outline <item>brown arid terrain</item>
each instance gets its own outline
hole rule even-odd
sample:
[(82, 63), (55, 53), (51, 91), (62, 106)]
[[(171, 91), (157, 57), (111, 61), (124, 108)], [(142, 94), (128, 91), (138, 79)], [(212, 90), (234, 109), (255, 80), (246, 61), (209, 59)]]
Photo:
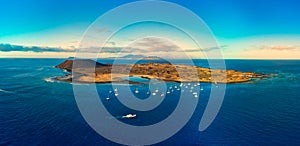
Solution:
[[(265, 74), (260, 74), (252, 72), (243, 72), (232, 70), (213, 70), (208, 68), (204, 68), (196, 66), (184, 65), (180, 64), (158, 63), (152, 63), (120, 65), (115, 65), (103, 64), (96, 62), (92, 60), (83, 59), (81, 60), (75, 60), (75, 62), (72, 60), (67, 60), (60, 64), (55, 67), (57, 68), (64, 69), (73, 73), (62, 77), (57, 77), (56, 80), (67, 81), (72, 81), (90, 83), (99, 83), (122, 82), (128, 82), (125, 77), (138, 77), (150, 79), (157, 79), (170, 82), (201, 82), (224, 83), (234, 83), (247, 82), (254, 79), (266, 78), (270, 76)], [(72, 68), (73, 64), (74, 62), (74, 68)]]

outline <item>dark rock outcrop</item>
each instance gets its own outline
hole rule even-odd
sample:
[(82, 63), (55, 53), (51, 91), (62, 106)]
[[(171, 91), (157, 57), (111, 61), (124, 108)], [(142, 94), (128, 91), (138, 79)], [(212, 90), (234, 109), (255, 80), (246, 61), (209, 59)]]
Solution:
[(75, 63), (77, 69), (78, 68), (94, 68), (94, 67), (96, 68), (104, 66), (111, 66), (109, 65), (100, 63), (90, 59), (78, 59), (76, 60), (67, 60), (56, 66), (54, 67), (57, 68), (64, 69), (70, 72), (71, 71), (72, 71), (73, 64)]

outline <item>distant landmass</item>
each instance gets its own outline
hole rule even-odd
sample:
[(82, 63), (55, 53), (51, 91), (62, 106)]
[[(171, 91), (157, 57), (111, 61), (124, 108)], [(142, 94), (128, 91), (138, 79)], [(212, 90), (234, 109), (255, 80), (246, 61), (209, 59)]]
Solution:
[(131, 59), (138, 59), (145, 58), (145, 56), (141, 55), (136, 55), (131, 54), (127, 55), (119, 57), (117, 58)]
[[(145, 78), (150, 79), (158, 79), (171, 82), (202, 82), (225, 83), (234, 83), (247, 82), (253, 79), (257, 79), (269, 77), (270, 75), (254, 73), (255, 72), (243, 72), (232, 70), (213, 70), (208, 68), (204, 68), (196, 66), (185, 65), (177, 64), (173, 65), (164, 60), (164, 63), (149, 63), (137, 64), (115, 65), (105, 64), (99, 63), (93, 60), (87, 59), (80, 59), (78, 60), (67, 60), (60, 64), (54, 67), (64, 69), (70, 72), (72, 71), (73, 74), (69, 74), (65, 76), (56, 78), (58, 80), (64, 81), (89, 82), (101, 83), (118, 82), (122, 82), (127, 81), (123, 78), (129, 75), (129, 76)], [(161, 59), (161, 58), (153, 56), (149, 58)], [(133, 57), (139, 57), (137, 56), (130, 56)], [(73, 67), (74, 63), (76, 66)]]
[(139, 60), (141, 59), (146, 60), (162, 60), (162, 58), (155, 56), (148, 56), (140, 55), (128, 54), (128, 55), (116, 57), (112, 57), (112, 58), (125, 59), (130, 59)]

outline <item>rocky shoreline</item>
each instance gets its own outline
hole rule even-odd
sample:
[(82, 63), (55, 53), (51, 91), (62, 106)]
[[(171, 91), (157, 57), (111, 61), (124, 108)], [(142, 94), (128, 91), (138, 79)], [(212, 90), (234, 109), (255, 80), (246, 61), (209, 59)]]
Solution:
[(208, 68), (204, 68), (196, 66), (177, 64), (174, 65), (166, 63), (153, 63), (117, 65), (102, 64), (91, 60), (76, 60), (76, 67), (72, 68), (73, 64), (73, 60), (67, 60), (62, 63), (54, 67), (64, 69), (73, 73), (62, 77), (58, 77), (55, 79), (62, 81), (70, 81), (89, 83), (109, 83), (113, 82), (124, 83), (137, 84), (140, 82), (135, 82), (123, 79), (128, 76), (135, 77), (139, 77), (149, 79), (157, 79), (169, 82), (201, 82), (224, 83), (237, 83), (246, 82), (257, 79), (267, 78), (271, 76), (267, 74), (260, 74), (252, 72), (243, 72), (232, 70), (213, 70)]

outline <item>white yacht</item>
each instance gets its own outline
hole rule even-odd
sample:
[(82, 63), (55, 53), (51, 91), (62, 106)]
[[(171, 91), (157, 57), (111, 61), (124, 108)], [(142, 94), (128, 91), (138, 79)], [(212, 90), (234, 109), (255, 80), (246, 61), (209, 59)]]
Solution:
[(136, 114), (128, 114), (124, 116), (121, 117), (124, 118), (135, 118), (136, 116)]

